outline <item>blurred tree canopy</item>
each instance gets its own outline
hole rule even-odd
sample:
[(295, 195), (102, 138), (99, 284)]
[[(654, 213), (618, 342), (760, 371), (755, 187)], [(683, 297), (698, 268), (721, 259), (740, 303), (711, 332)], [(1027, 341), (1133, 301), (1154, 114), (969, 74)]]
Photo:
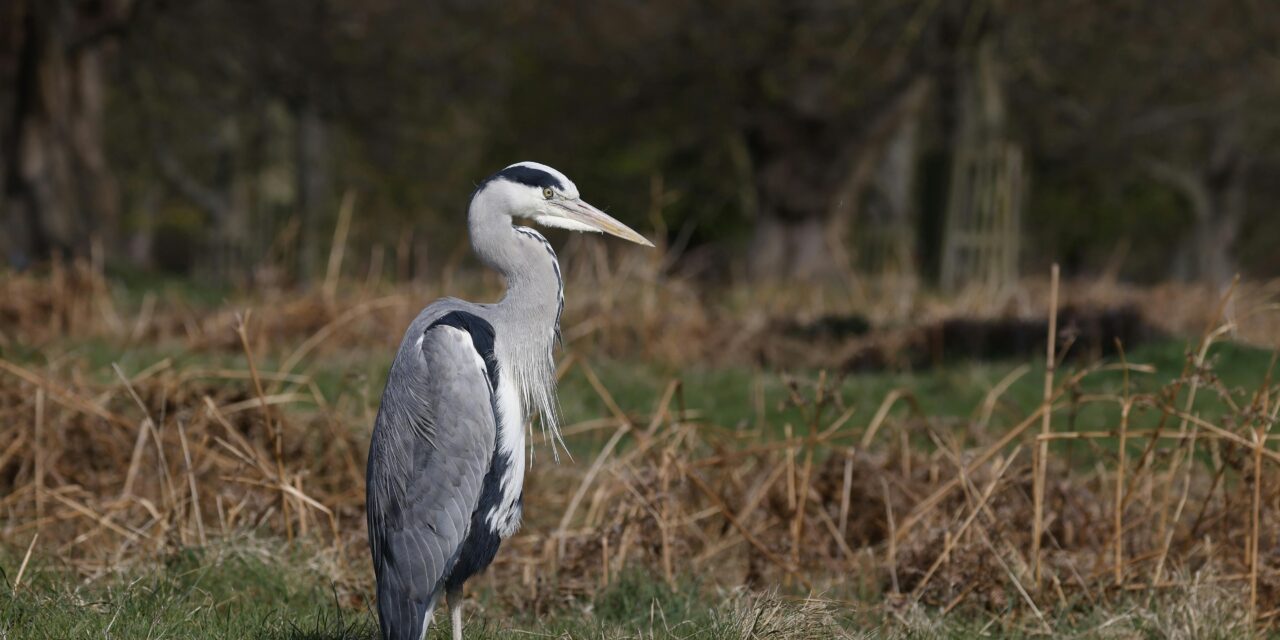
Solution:
[(628, 222), (666, 234), (688, 268), (781, 277), (822, 277), (846, 267), (869, 215), (909, 216), (919, 235), (914, 258), (926, 273), (935, 268), (951, 159), (973, 101), (967, 99), (982, 54), (1000, 62), (993, 81), (1003, 131), (1025, 150), (1032, 189), (1023, 209), (1027, 268), (1060, 259), (1073, 274), (1117, 269), (1127, 277), (1149, 280), (1176, 277), (1221, 281), (1239, 268), (1258, 275), (1279, 274), (1276, 169), (1280, 122), (1280, 12), (1259, 0), (1020, 3), (997, 0), (478, 1), (330, 0), (8, 0), (0, 8), (0, 169), (4, 184), (0, 252), (20, 268), (59, 254), (89, 254), (96, 241), (111, 262), (239, 278), (268, 266), (301, 281), (320, 270), (343, 193), (357, 195), (350, 244), (389, 274), (409, 278), (459, 249), (469, 186), (510, 162), (534, 158), (562, 169), (579, 183), (588, 198)]

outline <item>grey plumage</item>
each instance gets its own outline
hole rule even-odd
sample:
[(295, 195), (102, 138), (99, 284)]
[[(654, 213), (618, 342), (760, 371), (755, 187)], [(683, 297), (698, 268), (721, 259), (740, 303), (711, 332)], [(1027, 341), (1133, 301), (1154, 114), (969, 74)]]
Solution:
[(454, 638), (461, 638), (461, 620), (457, 613), (464, 581), (490, 564), (501, 540), (519, 528), (525, 455), (524, 429), (530, 409), (539, 412), (544, 430), (558, 440), (558, 423), (552, 348), (558, 335), (563, 293), (559, 265), (549, 243), (534, 230), (512, 225), (513, 216), (528, 217), (540, 224), (577, 230), (603, 231), (648, 245), (642, 237), (578, 198), (577, 188), (558, 171), (535, 163), (518, 163), (496, 174), (476, 188), (467, 217), (473, 250), (484, 264), (502, 273), (508, 293), (496, 304), (475, 304), (447, 297), (426, 307), (408, 327), (390, 371), (372, 436), (367, 475), (367, 514), (381, 628), (385, 640), (420, 640), (425, 633), (441, 593), (447, 593), (455, 615)]
[[(492, 457), (496, 427), (487, 375), (466, 332), (444, 325), (426, 332), (425, 327), (447, 305), (435, 305), (418, 317), (413, 326), (421, 328), (422, 342), (406, 340), (393, 366), (384, 398), (418, 398), (427, 401), (385, 403), (377, 425), (396, 425), (404, 428), (376, 428), (371, 445), (368, 479), (368, 509), (372, 551), (377, 562), (379, 604), (384, 637), (390, 640), (419, 640), (424, 618), (434, 607), (442, 581), (456, 561)], [(453, 398), (452, 402), (430, 402), (431, 398)], [(429, 476), (417, 471), (431, 469)]]

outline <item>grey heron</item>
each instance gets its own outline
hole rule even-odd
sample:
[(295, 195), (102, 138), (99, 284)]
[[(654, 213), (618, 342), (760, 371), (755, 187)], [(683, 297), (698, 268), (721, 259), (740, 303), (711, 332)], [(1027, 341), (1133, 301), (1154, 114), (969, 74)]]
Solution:
[(541, 233), (513, 222), (518, 217), (549, 227), (608, 233), (650, 247), (647, 239), (581, 199), (577, 187), (559, 171), (538, 163), (522, 162), (507, 167), (482, 182), (473, 193), (467, 213), (472, 250), (485, 265), (499, 272), (506, 281), (506, 295), (496, 304), (477, 304), (453, 298), (441, 298), (423, 309), (407, 329), (390, 369), (373, 431), (367, 469), (367, 515), (371, 553), (376, 576), (378, 610), (383, 640), (420, 640), (425, 636), (441, 593), (447, 595), (455, 640), (462, 638), (461, 600), (464, 581), (489, 566), (502, 540), (515, 533), (521, 521), (526, 419), (536, 410), (546, 431), (558, 436), (555, 370), (552, 351), (563, 307), (563, 282), (555, 252)]

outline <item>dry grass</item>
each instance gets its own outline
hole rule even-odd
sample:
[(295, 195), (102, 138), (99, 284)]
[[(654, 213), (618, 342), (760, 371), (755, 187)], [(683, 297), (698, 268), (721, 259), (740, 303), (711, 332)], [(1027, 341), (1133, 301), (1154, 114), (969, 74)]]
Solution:
[[(977, 312), (969, 296), (947, 306), (925, 296), (877, 304), (864, 296), (782, 290), (755, 307), (736, 289), (713, 299), (689, 281), (663, 275), (659, 261), (630, 254), (618, 261), (584, 251), (570, 262), (573, 288), (599, 294), (570, 296), (562, 375), (585, 375), (611, 412), (570, 431), (606, 442), (591, 459), (535, 467), (525, 491), (532, 515), (489, 572), (499, 601), (535, 613), (593, 593), (629, 570), (647, 569), (671, 584), (693, 574), (726, 588), (744, 588), (734, 617), (746, 638), (812, 624), (815, 638), (831, 629), (828, 611), (850, 601), (870, 602), (917, 632), (919, 611), (1017, 612), (1016, 624), (1031, 633), (1052, 633), (1057, 622), (1091, 606), (1118, 613), (1103, 629), (1156, 629), (1166, 636), (1200, 637), (1204, 629), (1271, 628), (1280, 614), (1280, 561), (1273, 532), (1280, 529), (1280, 456), (1273, 444), (1280, 389), (1270, 376), (1245, 390), (1227, 388), (1212, 372), (1214, 344), (1228, 337), (1276, 346), (1275, 287), (1246, 286), (1224, 295), (1187, 289), (1063, 286), (1060, 303), (1138, 301), (1171, 332), (1196, 326), (1200, 345), (1168, 387), (1139, 393), (1128, 382), (1149, 368), (1121, 360), (1063, 369), (1047, 379), (1044, 404), (1000, 429), (987, 429), (1006, 385), (997, 385), (966, 427), (983, 441), (957, 437), (954, 428), (912, 409), (910, 389), (889, 395), (870, 423), (858, 424), (826, 375), (794, 383), (790, 401), (805, 417), (800, 423), (733, 428), (707, 422), (685, 409), (682, 385), (674, 377), (643, 414), (622, 412), (585, 354), (643, 357), (672, 365), (771, 361), (761, 354), (785, 353), (795, 367), (824, 364), (824, 356), (777, 344), (770, 329), (783, 319), (846, 312), (864, 303), (877, 324)], [(0, 359), (0, 530), (7, 545), (58, 558), (87, 576), (108, 574), (178, 549), (263, 531), (309, 545), (347, 603), (357, 604), (370, 594), (363, 526), (363, 466), (371, 417), (364, 408), (326, 398), (310, 373), (325, 368), (325, 356), (347, 349), (391, 351), (401, 327), (436, 287), (303, 294), (259, 293), (251, 315), (231, 309), (203, 310), (152, 297), (123, 312), (101, 277), (78, 265), (40, 277), (0, 276), (0, 352), (45, 349), (44, 360)], [(236, 359), (237, 366), (215, 367), (162, 360), (136, 370), (92, 371), (81, 359), (60, 356), (59, 345), (72, 335), (100, 337), (124, 345), (163, 342)], [(995, 306), (999, 313), (1047, 314), (1047, 288), (1033, 282)], [(1091, 378), (1121, 370), (1126, 380), (1119, 393), (1086, 393)], [(1063, 441), (1091, 448), (1091, 465), (1069, 464), (1063, 456)], [(1103, 411), (1105, 423), (1068, 431), (1071, 418), (1087, 410)], [(495, 282), (441, 282), (441, 288), (494, 291)], [(826, 597), (783, 607), (773, 591)], [(1171, 605), (1123, 612), (1136, 595)]]

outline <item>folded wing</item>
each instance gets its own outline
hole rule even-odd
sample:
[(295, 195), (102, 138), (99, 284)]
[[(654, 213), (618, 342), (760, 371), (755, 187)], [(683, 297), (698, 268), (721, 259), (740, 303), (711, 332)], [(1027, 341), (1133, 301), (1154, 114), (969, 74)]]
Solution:
[(384, 639), (418, 639), (463, 545), (493, 453), (496, 429), (490, 371), (484, 355), (492, 353), (492, 327), (469, 313), (466, 322), (440, 320), (429, 326), (415, 345), (407, 339), (393, 366), (374, 430), (369, 457), (367, 514), (378, 592), (378, 604)]

